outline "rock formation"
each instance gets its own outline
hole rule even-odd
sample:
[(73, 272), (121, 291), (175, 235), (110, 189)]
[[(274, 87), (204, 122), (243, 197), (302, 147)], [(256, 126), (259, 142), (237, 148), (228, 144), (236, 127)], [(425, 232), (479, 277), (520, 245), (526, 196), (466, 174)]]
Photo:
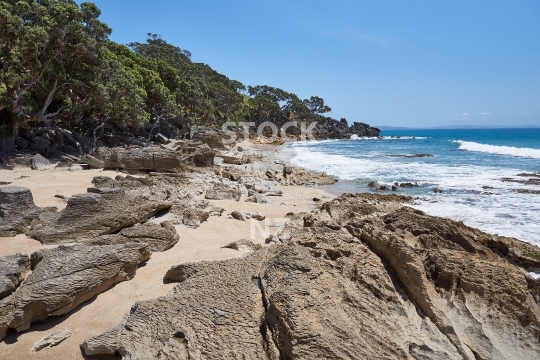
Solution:
[(73, 333), (69, 330), (58, 330), (54, 331), (38, 341), (37, 341), (31, 349), (32, 352), (36, 352), (45, 349), (53, 347), (59, 344), (63, 341), (70, 337)]
[(89, 239), (108, 234), (112, 234), (138, 223), (142, 223), (162, 210), (170, 208), (171, 203), (166, 201), (157, 201), (146, 193), (132, 192), (119, 188), (93, 188), (91, 192), (70, 197), (65, 208), (61, 211), (48, 217), (41, 223), (35, 224), (28, 234), (44, 244), (52, 244), (65, 243)]
[(23, 233), (32, 222), (39, 219), (40, 215), (45, 214), (50, 214), (56, 212), (57, 208), (39, 208), (34, 203), (32, 194), (30, 190), (26, 188), (13, 186), (0, 186), (0, 236), (15, 236), (16, 234)]
[(43, 249), (32, 254), (31, 259), (32, 273), (14, 293), (0, 301), (0, 340), (4, 337), (8, 329), (14, 329), (18, 332), (28, 329), (34, 321), (44, 321), (50, 316), (60, 316), (68, 313), (82, 303), (88, 300), (119, 282), (131, 279), (135, 274), (138, 265), (148, 259), (151, 253), (145, 244), (128, 243), (119, 245), (87, 246), (82, 245), (70, 246), (62, 246), (52, 249)]
[(138, 224), (122, 229), (119, 233), (111, 235), (104, 235), (83, 242), (87, 245), (106, 245), (123, 244), (132, 242), (137, 243), (146, 244), (151, 252), (160, 252), (168, 250), (178, 242), (179, 237), (173, 225), (169, 221), (165, 221), (159, 224), (152, 223)]
[(232, 187), (226, 184), (222, 183), (216, 183), (206, 192), (205, 199), (212, 200), (230, 200), (239, 201), (242, 193), (240, 189)]
[(11, 294), (19, 285), (23, 281), (30, 270), (30, 260), (27, 255), (22, 253), (11, 256), (0, 257), (0, 299), (1, 299)]
[(348, 359), (352, 358), (423, 359), (537, 359), (540, 353), (540, 285), (514, 262), (529, 270), (537, 268), (540, 250), (515, 240), (490, 235), (451, 220), (429, 216), (422, 212), (402, 205), (411, 199), (394, 195), (362, 194), (344, 196), (323, 204), (317, 212), (289, 215), (289, 221), (281, 227), (272, 242), (278, 244), (255, 251), (243, 258), (224, 261), (181, 264), (170, 269), (164, 279), (180, 282), (167, 296), (137, 303), (118, 325), (106, 333), (86, 340), (81, 346), (87, 355), (119, 355), (125, 358), (191, 358), (222, 359), (242, 357), (253, 359)]
[(136, 170), (173, 171), (178, 171), (183, 166), (176, 151), (155, 146), (141, 147), (131, 146), (133, 147), (123, 148), (119, 147), (115, 148), (110, 148), (102, 147), (96, 150), (96, 156), (102, 160), (106, 169), (114, 169), (118, 168), (126, 170)]

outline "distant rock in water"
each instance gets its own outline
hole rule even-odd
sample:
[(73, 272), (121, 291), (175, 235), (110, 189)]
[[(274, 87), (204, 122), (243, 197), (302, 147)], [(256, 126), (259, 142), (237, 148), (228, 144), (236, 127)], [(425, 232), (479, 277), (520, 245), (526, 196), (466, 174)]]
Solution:
[(426, 153), (422, 153), (420, 154), (409, 155), (405, 154), (400, 154), (395, 155), (393, 154), (387, 156), (394, 157), (411, 158), (418, 158), (429, 157), (433, 157), (434, 155)]

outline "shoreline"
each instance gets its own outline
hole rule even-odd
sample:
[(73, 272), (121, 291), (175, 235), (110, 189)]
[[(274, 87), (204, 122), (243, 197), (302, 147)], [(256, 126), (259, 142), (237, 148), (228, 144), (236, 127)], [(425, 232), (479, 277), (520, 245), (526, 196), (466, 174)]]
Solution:
[[(111, 330), (133, 309), (133, 303), (148, 304), (173, 297), (180, 287), (176, 281), (164, 281), (164, 275), (180, 264), (204, 268), (213, 264), (234, 264), (234, 260), (257, 258), (261, 254), (275, 254), (288, 248), (313, 257), (320, 265), (332, 269), (340, 268), (340, 262), (360, 261), (355, 267), (362, 269), (366, 264), (359, 260), (366, 256), (370, 259), (368, 269), (377, 268), (376, 279), (368, 280), (367, 290), (389, 281), (401, 282), (381, 264), (381, 258), (397, 269), (401, 266), (397, 254), (389, 255), (355, 230), (370, 222), (377, 228), (380, 215), (397, 216), (405, 234), (410, 226), (431, 226), (430, 235), (444, 239), (448, 227), (466, 237), (473, 254), (457, 251), (453, 256), (469, 265), (470, 276), (474, 276), (474, 261), (485, 263), (498, 272), (503, 262), (521, 288), (525, 280), (540, 289), (540, 282), (512, 264), (521, 260), (540, 268), (535, 253), (540, 254), (540, 248), (511, 239), (492, 237), (500, 243), (493, 248), (508, 246), (511, 255), (496, 254), (477, 256), (491, 249), (474, 239), (484, 239), (482, 232), (444, 218), (433, 217), (402, 206), (413, 199), (392, 194), (368, 193), (353, 195), (342, 195), (340, 184), (304, 186), (288, 183), (273, 171), (277, 166), (287, 172), (291, 159), (281, 146), (256, 144), (244, 142), (236, 144), (242, 148), (241, 152), (229, 151), (217, 152), (215, 166), (190, 169), (185, 173), (203, 183), (207, 191), (216, 181), (228, 184), (243, 184), (240, 179), (232, 181), (225, 174), (226, 170), (234, 177), (246, 178), (263, 173), (267, 179), (258, 179), (261, 184), (274, 181), (282, 196), (268, 196), (270, 203), (244, 202), (250, 191), (243, 192), (239, 200), (211, 200), (212, 204), (224, 209), (221, 216), (211, 216), (196, 228), (174, 225), (179, 241), (171, 248), (162, 252), (153, 252), (149, 260), (138, 266), (135, 277), (116, 284), (62, 316), (49, 317), (44, 323), (33, 323), (29, 330), (18, 333), (10, 332), (0, 343), (0, 352), (4, 359), (86, 359), (80, 346), (87, 341)], [(129, 172), (93, 169), (73, 171), (49, 169), (38, 171), (27, 168), (17, 168), (13, 170), (0, 170), (0, 181), (12, 181), (11, 186), (24, 186), (30, 189), (38, 206), (55, 206), (62, 210), (66, 201), (54, 195), (70, 196), (83, 193), (96, 184), (91, 181), (96, 176), (125, 178)], [(21, 234), (14, 237), (1, 238), (0, 256), (12, 255), (22, 252), (29, 254), (44, 248), (54, 249), (59, 245), (46, 245)], [(36, 342), (52, 332), (70, 330), (73, 334), (57, 346), (37, 352), (29, 351)], [(259, 213), (267, 217), (255, 223), (276, 236), (277, 246), (268, 241), (267, 235), (255, 228), (252, 221), (240, 221), (228, 215), (235, 210)], [(386, 298), (385, 305), (412, 307), (404, 313), (415, 314), (419, 311), (408, 298), (414, 288), (407, 290), (407, 295), (397, 286), (395, 295)], [(293, 173), (298, 181), (312, 183), (329, 181), (329, 177), (319, 173), (310, 173), (296, 168)], [(239, 154), (254, 157), (254, 161), (237, 165), (224, 164), (222, 159)], [(260, 251), (247, 250), (240, 247), (236, 250), (224, 246), (241, 239), (249, 239)], [(404, 236), (405, 243), (398, 245), (416, 247), (425, 241)], [(436, 251), (447, 251), (443, 242), (436, 246)], [(429, 320), (410, 317), (412, 322), (425, 321), (433, 327)], [(206, 201), (202, 192), (196, 196), (195, 201)], [(369, 316), (382, 316), (375, 307)], [(350, 286), (351, 279), (343, 273), (346, 286)], [(132, 173), (132, 178), (145, 177), (144, 173)], [(359, 251), (354, 257), (342, 256), (346, 253)], [(297, 233), (299, 238), (290, 243), (290, 236)], [(375, 298), (368, 300), (369, 304), (380, 300), (375, 292)], [(235, 270), (232, 266), (232, 279), (236, 279)], [(326, 269), (328, 277), (335, 271)], [(217, 283), (215, 292), (223, 290)], [(390, 231), (383, 226), (377, 231)], [(168, 173), (153, 177), (169, 177)], [(360, 280), (366, 275), (359, 271)], [(404, 299), (397, 301), (399, 292)], [(388, 282), (386, 292), (393, 286)], [(488, 289), (494, 285), (482, 284)], [(294, 271), (287, 276), (296, 276)], [(508, 263), (501, 259), (506, 256)], [(428, 294), (414, 296), (434, 296)]]
[[(165, 252), (154, 252), (145, 265), (140, 267), (132, 280), (119, 283), (88, 301), (80, 305), (67, 315), (49, 318), (45, 323), (32, 325), (29, 330), (16, 334), (12, 333), (0, 343), (0, 351), (3, 359), (47, 359), (51, 358), (74, 359), (83, 359), (79, 345), (87, 338), (107, 331), (118, 323), (136, 301), (150, 300), (167, 294), (175, 285), (174, 283), (163, 283), (163, 275), (173, 266), (188, 262), (215, 261), (242, 257), (246, 253), (222, 247), (234, 241), (251, 237), (250, 221), (239, 221), (227, 217), (233, 210), (258, 211), (270, 219), (269, 223), (271, 234), (276, 232), (280, 224), (272, 220), (284, 218), (287, 213), (310, 212), (317, 206), (312, 198), (320, 198), (323, 202), (332, 199), (333, 195), (315, 187), (290, 185), (281, 187), (284, 196), (278, 197), (269, 204), (261, 204), (244, 202), (247, 194), (243, 194), (239, 202), (228, 200), (211, 200), (214, 204), (225, 209), (222, 216), (212, 216), (197, 229), (191, 229), (182, 225), (174, 225), (181, 238), (175, 246)], [(91, 179), (95, 176), (126, 176), (126, 173), (108, 170), (56, 171), (52, 169), (38, 171), (27, 168), (17, 168), (13, 170), (0, 170), (0, 181), (13, 181), (9, 186), (24, 186), (31, 190), (37, 207), (56, 206), (60, 209), (65, 208), (65, 202), (53, 195), (70, 196), (86, 192), (87, 188), (92, 187)], [(55, 248), (57, 245), (43, 245), (38, 241), (21, 234), (14, 237), (0, 238), (0, 256), (14, 255), (23, 251), (29, 255), (35, 251), (45, 248)], [(35, 342), (53, 331), (69, 329), (73, 332), (72, 336), (57, 346), (34, 353), (29, 351)], [(238, 144), (245, 147), (247, 151), (252, 148), (263, 155), (267, 162), (284, 160), (280, 155), (281, 148), (271, 145), (254, 145), (243, 142)], [(268, 246), (260, 233), (256, 232), (253, 242), (264, 247)], [(264, 221), (259, 223), (264, 226)]]

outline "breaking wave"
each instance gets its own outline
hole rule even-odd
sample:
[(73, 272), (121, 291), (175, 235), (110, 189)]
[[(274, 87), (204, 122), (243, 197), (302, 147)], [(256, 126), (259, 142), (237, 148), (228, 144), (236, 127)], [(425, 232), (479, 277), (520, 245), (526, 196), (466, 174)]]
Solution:
[(462, 150), (480, 152), (492, 154), (502, 155), (506, 155), (518, 157), (526, 157), (531, 158), (540, 159), (540, 149), (526, 148), (522, 148), (506, 146), (498, 146), (458, 140), (452, 142), (460, 144), (459, 149)]

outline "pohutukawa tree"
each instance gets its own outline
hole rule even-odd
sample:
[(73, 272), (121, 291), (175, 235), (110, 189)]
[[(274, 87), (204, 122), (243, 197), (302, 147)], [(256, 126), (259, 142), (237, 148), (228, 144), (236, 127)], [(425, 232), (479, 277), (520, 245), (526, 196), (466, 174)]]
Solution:
[(74, 115), (78, 98), (84, 98), (96, 67), (99, 62), (99, 48), (106, 40), (112, 29), (98, 19), (101, 11), (92, 3), (83, 3), (79, 6), (74, 0), (25, 0), (2, 0), (0, 4), (0, 78), (1, 85), (0, 108), (10, 110), (12, 134), (16, 135), (21, 124), (28, 121), (40, 121), (47, 125), (56, 117), (65, 111)]

